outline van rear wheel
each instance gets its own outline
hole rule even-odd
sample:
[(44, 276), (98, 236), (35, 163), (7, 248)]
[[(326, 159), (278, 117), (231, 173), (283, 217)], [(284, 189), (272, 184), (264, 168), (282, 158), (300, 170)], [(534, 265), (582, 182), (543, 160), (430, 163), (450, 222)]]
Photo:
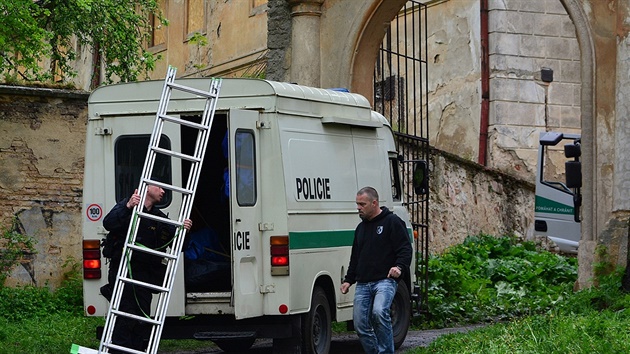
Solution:
[(303, 353), (308, 354), (327, 354), (330, 350), (332, 331), (332, 323), (330, 306), (325, 291), (320, 287), (315, 287), (312, 297), (311, 306), (309, 313), (305, 314), (303, 318), (302, 329), (302, 335)]

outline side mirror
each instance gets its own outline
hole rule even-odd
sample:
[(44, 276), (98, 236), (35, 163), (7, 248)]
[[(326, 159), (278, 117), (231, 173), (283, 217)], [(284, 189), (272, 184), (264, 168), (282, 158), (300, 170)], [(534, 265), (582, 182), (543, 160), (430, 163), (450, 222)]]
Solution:
[(568, 144), (564, 145), (564, 153), (566, 158), (579, 158), (581, 155), (581, 147), (579, 142), (577, 142), (573, 144)]
[(566, 186), (569, 188), (582, 188), (582, 183), (581, 162), (579, 161), (565, 161)]
[(426, 161), (416, 161), (414, 165), (413, 176), (412, 182), (415, 193), (419, 195), (424, 195), (428, 194), (428, 165)]

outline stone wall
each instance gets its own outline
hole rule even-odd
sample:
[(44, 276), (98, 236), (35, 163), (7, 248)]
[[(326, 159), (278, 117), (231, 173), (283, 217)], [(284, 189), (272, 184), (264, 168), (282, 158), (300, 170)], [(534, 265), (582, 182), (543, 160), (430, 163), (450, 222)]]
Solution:
[(6, 285), (27, 284), (56, 286), (60, 283), (63, 263), (71, 257), (81, 260), (81, 206), (87, 112), (87, 93), (48, 89), (0, 86), (0, 225), (5, 229), (13, 227), (23, 234), (33, 237), (37, 240), (36, 253), (24, 260), (22, 266), (15, 268)]
[(430, 253), (439, 253), (449, 246), (461, 243), (468, 236), (482, 233), (497, 236), (513, 234), (528, 240), (533, 240), (534, 200), (535, 185), (501, 172), (487, 169), (478, 164), (444, 151), (432, 150), (430, 165), (429, 247)]

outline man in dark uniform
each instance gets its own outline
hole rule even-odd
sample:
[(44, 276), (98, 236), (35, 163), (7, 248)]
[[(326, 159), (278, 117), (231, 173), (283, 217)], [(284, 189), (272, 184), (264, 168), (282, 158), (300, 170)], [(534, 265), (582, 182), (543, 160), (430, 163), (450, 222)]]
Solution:
[(394, 354), (393, 334), (390, 313), (390, 308), (396, 292), (398, 283), (404, 271), (409, 269), (412, 257), (412, 248), (410, 238), (404, 221), (394, 214), (387, 207), (379, 207), (379, 199), (377, 191), (371, 187), (364, 187), (356, 193), (356, 204), (362, 222), (356, 227), (350, 261), (347, 273), (340, 290), (343, 294), (347, 293), (351, 285), (356, 282), (356, 287), (353, 308), (353, 319), (355, 328), (365, 352), (369, 354)]
[[(144, 252), (134, 252), (128, 265), (130, 277), (139, 281), (161, 285), (164, 278), (166, 267), (162, 262), (162, 258)], [(136, 243), (157, 250), (164, 250), (172, 242), (176, 229), (173, 225), (161, 223), (147, 218), (139, 218), (140, 222), (137, 230)], [(112, 343), (137, 350), (143, 350), (145, 340), (149, 334), (149, 326), (139, 321), (121, 316), (117, 318), (112, 337)], [(103, 227), (120, 239), (124, 240), (130, 224), (133, 208), (140, 203), (140, 196), (136, 189), (133, 195), (118, 202), (105, 217), (103, 223)], [(153, 291), (145, 287), (126, 284), (121, 298), (119, 310), (140, 316), (149, 316)], [(158, 186), (148, 185), (143, 212), (164, 218), (168, 217), (154, 205), (161, 201), (165, 191)], [(102, 295), (111, 300), (111, 292), (122, 256), (122, 244), (121, 249), (116, 251), (110, 262), (110, 267), (108, 276), (110, 291), (108, 295), (106, 286), (101, 289)], [(188, 219), (184, 221), (184, 228), (189, 231), (193, 222)], [(115, 349), (109, 353), (119, 353)]]

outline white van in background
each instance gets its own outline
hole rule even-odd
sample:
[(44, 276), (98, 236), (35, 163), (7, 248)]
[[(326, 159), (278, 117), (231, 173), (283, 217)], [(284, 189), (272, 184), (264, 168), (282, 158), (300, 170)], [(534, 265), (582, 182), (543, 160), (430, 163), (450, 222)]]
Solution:
[[(561, 252), (577, 254), (581, 233), (580, 215), (581, 199), (580, 189), (582, 183), (580, 155), (581, 156), (580, 135), (555, 132), (541, 132), (539, 140), (538, 163), (536, 177), (535, 206), (535, 236), (540, 237), (546, 236), (556, 244)], [(559, 180), (562, 176), (566, 177), (564, 181)], [(564, 170), (560, 167), (564, 166)]]

